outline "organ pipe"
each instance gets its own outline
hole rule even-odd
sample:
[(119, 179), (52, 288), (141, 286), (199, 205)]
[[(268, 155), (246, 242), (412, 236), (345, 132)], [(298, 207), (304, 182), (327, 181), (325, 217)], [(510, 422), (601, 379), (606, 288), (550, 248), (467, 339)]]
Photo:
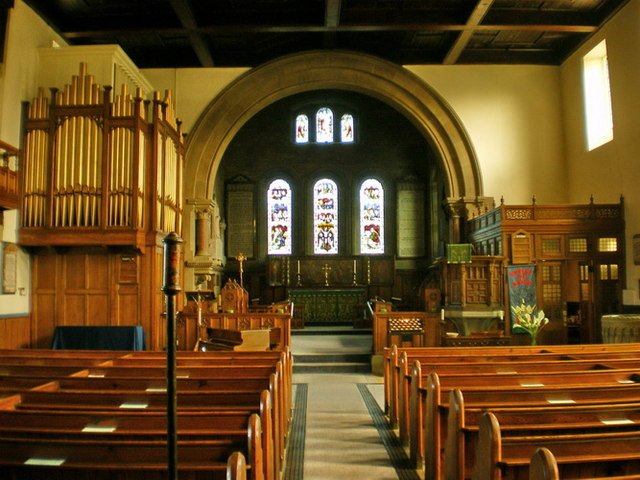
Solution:
[[(59, 90), (51, 89), (51, 102), (42, 88), (26, 110), (22, 199), (22, 232), (25, 243), (43, 241), (42, 232), (34, 230), (30, 237), (30, 229), (74, 228), (74, 238), (83, 231), (107, 233), (114, 229), (180, 232), (182, 209), (182, 170), (184, 163), (184, 148), (179, 123), (176, 119), (171, 93), (167, 91), (161, 101), (158, 93), (154, 94), (152, 116), (148, 122), (143, 92), (138, 88), (133, 98), (124, 84), (112, 100), (110, 86), (101, 88), (87, 72), (86, 65), (81, 63), (78, 75), (72, 75), (71, 82)], [(147, 174), (155, 172), (154, 179), (147, 185)]]

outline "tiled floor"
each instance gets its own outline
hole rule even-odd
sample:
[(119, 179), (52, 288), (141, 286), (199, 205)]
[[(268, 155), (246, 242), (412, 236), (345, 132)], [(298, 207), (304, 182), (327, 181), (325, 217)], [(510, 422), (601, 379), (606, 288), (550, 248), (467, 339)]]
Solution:
[[(287, 467), (284, 480), (365, 479), (369, 480), (418, 479), (417, 473), (408, 467), (404, 450), (398, 445), (394, 434), (389, 429), (383, 414), (383, 391), (382, 378), (371, 374), (345, 373), (337, 374), (319, 373), (294, 374), (295, 396), (294, 425), (287, 454)], [(292, 342), (292, 354), (305, 354), (366, 353), (371, 351), (371, 335), (322, 335), (294, 336)]]

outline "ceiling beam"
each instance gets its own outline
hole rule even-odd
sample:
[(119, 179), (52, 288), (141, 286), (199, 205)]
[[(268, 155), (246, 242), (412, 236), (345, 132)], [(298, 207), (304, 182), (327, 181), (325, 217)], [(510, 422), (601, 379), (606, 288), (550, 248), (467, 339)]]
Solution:
[(479, 0), (466, 22), (466, 26), (472, 28), (461, 31), (456, 40), (446, 55), (442, 63), (446, 65), (451, 65), (456, 63), (461, 54), (467, 46), (475, 31), (474, 28), (480, 24), (493, 3), (495, 0)]
[(200, 62), (203, 67), (213, 67), (214, 65), (210, 50), (204, 38), (202, 33), (198, 31), (196, 20), (188, 0), (170, 0), (171, 6), (179, 19), (183, 27), (187, 30), (191, 43), (193, 49)]
[(250, 26), (242, 25), (187, 28), (122, 29), (106, 30), (71, 31), (64, 31), (60, 33), (66, 39), (95, 38), (109, 38), (134, 35), (169, 35), (173, 36), (188, 35), (193, 33), (219, 35), (278, 33), (321, 33), (330, 31), (345, 32), (422, 31), (440, 31), (445, 32), (470, 30), (471, 31), (526, 31), (576, 33), (593, 33), (599, 29), (594, 25), (567, 25), (549, 24), (539, 25), (503, 24), (470, 26), (453, 24), (446, 25), (436, 24), (387, 24), (385, 25), (339, 25), (334, 28), (315, 25), (295, 25), (291, 26), (277, 25)]

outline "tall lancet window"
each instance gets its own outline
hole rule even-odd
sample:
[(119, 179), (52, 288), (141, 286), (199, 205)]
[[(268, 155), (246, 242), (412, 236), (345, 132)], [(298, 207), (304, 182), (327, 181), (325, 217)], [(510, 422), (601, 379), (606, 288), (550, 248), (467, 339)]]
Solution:
[(352, 143), (354, 140), (354, 119), (352, 115), (348, 114), (344, 114), (341, 118), (341, 143)]
[(295, 143), (309, 143), (309, 120), (307, 115), (301, 114), (296, 117), (295, 134)]
[(291, 210), (292, 198), (292, 192), (288, 183), (282, 179), (276, 179), (269, 185), (267, 203), (268, 219), (267, 217), (268, 233), (268, 255), (284, 255), (292, 253), (292, 214)]
[(314, 186), (314, 249), (314, 254), (338, 254), (338, 189), (336, 184), (333, 180), (324, 178), (316, 182)]
[(359, 195), (360, 207), (360, 254), (384, 254), (384, 191), (380, 182), (375, 179), (367, 179), (362, 184)]
[(322, 108), (317, 111), (316, 116), (316, 143), (328, 143), (333, 142), (333, 113), (331, 109), (327, 108)]

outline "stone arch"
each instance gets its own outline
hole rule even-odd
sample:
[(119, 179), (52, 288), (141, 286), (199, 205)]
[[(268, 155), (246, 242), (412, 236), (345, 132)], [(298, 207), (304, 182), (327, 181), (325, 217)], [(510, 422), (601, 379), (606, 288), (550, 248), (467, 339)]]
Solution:
[(372, 96), (388, 104), (405, 115), (430, 143), (440, 163), (447, 196), (451, 201), (474, 202), (483, 197), (481, 176), (474, 150), (461, 123), (449, 105), (423, 81), (402, 67), (375, 57), (357, 53), (338, 51), (313, 51), (280, 58), (249, 71), (228, 86), (210, 103), (194, 126), (187, 142), (185, 195), (187, 199), (212, 198), (216, 173), (226, 149), (237, 132), (252, 116), (275, 101), (300, 92), (330, 88), (354, 91)]

